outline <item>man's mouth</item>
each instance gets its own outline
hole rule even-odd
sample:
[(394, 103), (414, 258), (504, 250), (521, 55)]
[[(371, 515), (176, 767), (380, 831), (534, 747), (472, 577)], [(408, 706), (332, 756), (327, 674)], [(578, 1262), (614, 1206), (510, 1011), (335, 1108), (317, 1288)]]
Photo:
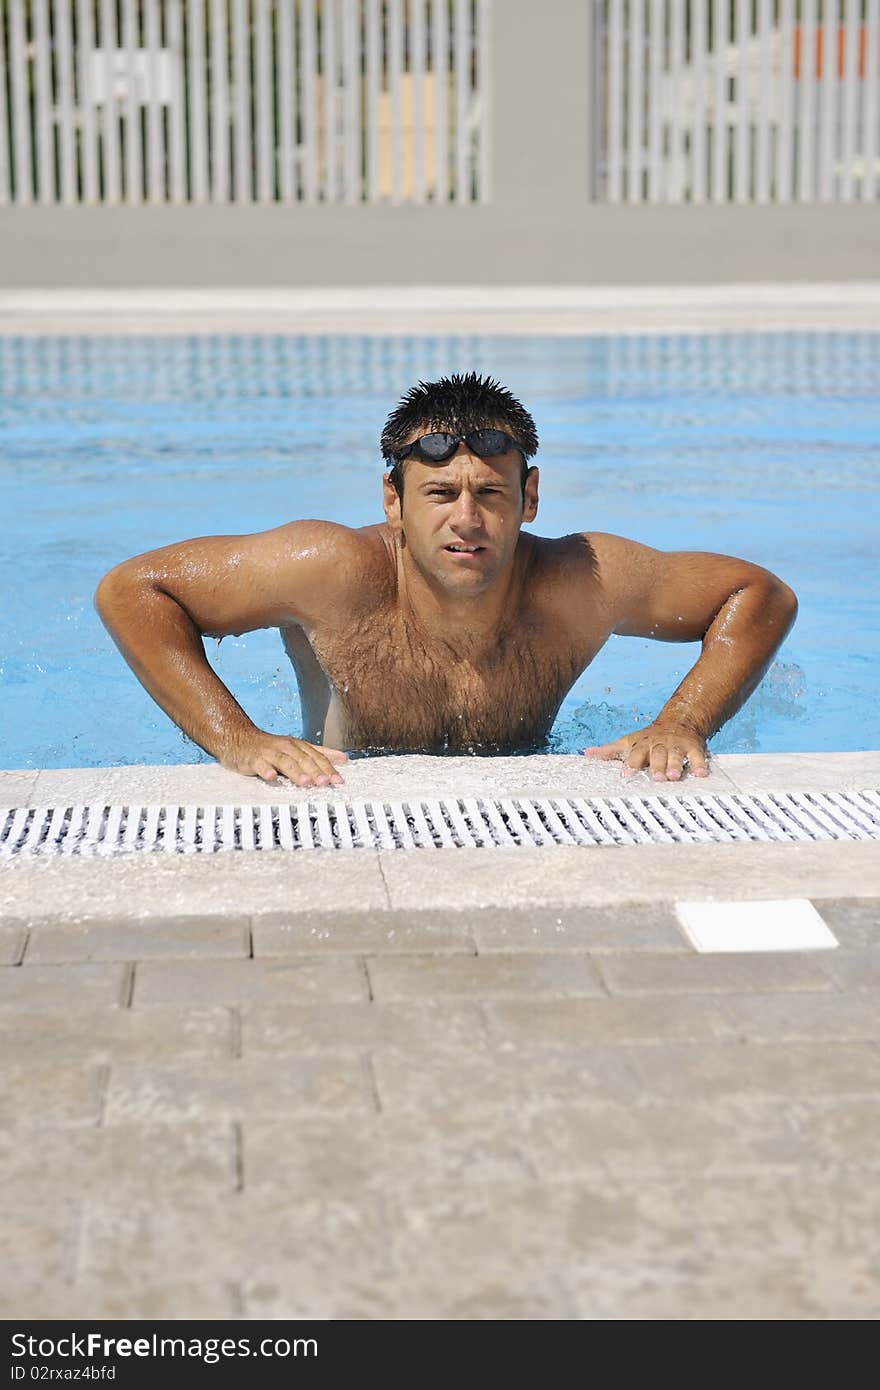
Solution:
[(476, 545), (453, 544), (443, 547), (447, 552), (458, 554), (474, 554), (482, 551), (484, 547)]

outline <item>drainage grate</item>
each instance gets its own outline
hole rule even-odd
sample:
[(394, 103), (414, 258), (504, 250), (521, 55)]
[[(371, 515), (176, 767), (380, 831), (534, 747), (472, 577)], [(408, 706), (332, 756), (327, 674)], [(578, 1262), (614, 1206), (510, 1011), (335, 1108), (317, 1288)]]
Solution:
[(129, 852), (211, 853), (232, 850), (491, 848), (556, 845), (609, 846), (616, 845), (737, 842), (811, 842), (823, 840), (880, 839), (880, 792), (870, 791), (732, 794), (632, 798), (432, 799), (417, 801), (327, 801), (269, 805), (102, 805), (0, 809), (0, 858), (27, 855), (101, 856)]

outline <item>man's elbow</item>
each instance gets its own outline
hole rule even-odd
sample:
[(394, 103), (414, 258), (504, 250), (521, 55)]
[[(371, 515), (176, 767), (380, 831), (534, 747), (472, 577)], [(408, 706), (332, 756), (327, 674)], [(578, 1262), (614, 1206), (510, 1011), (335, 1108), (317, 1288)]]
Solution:
[(126, 591), (130, 591), (132, 575), (127, 566), (127, 562), (122, 562), (110, 570), (103, 576), (98, 584), (93, 596), (94, 606), (102, 620), (106, 620), (107, 615), (112, 612), (119, 603), (121, 597)]
[(793, 589), (782, 581), (777, 579), (774, 583), (772, 594), (772, 602), (773, 610), (779, 614), (784, 623), (784, 629), (786, 633), (790, 630), (796, 619), (798, 612), (798, 599)]

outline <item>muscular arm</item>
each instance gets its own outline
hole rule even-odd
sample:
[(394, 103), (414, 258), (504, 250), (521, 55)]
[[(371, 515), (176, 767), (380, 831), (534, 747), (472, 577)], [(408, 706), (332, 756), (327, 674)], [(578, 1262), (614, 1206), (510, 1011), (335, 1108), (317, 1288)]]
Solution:
[[(790, 587), (764, 568), (729, 556), (699, 552), (663, 552), (617, 537), (601, 534), (588, 537), (598, 559), (599, 576), (609, 630), (617, 634), (650, 637), (664, 641), (702, 641), (701, 656), (656, 717), (652, 729), (687, 729), (703, 744), (738, 710), (759, 683), (797, 616), (797, 599)], [(649, 758), (652, 770), (663, 759)]]
[(198, 538), (145, 553), (119, 564), (102, 579), (94, 596), (97, 610), (125, 659), (154, 700), (186, 734), (225, 765), (266, 775), (264, 770), (239, 767), (240, 751), (260, 732), (209, 665), (205, 653), (202, 635), (221, 636), (309, 620), (334, 598), (353, 566), (356, 534), (332, 523), (301, 521), (253, 535)]

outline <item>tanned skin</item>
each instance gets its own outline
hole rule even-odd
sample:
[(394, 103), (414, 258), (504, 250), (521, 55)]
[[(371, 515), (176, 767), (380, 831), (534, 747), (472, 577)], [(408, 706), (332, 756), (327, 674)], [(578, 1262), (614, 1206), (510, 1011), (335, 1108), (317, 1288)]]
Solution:
[[(622, 762), (625, 776), (643, 769), (659, 781), (708, 775), (707, 740), (752, 694), (796, 618), (798, 600), (775, 574), (740, 559), (704, 552), (662, 552), (614, 535), (584, 532), (550, 540), (520, 530), (538, 513), (538, 468), (530, 467), (522, 488), (519, 452), (482, 460), (463, 443), (443, 465), (407, 460), (402, 500), (385, 474), (383, 523), (355, 529), (319, 520), (299, 520), (259, 534), (198, 538), (145, 553), (118, 565), (101, 580), (94, 601), (122, 654), (152, 697), (184, 732), (228, 769), (272, 782), (282, 775), (298, 786), (338, 784), (346, 748), (428, 752), (509, 751), (538, 745), (547, 735), (566, 693), (613, 633), (678, 642), (702, 641), (702, 655), (651, 723), (584, 754)], [(302, 740), (258, 729), (210, 667), (201, 639), (277, 626), (296, 671), (305, 718)], [(448, 547), (476, 547), (465, 555)]]

